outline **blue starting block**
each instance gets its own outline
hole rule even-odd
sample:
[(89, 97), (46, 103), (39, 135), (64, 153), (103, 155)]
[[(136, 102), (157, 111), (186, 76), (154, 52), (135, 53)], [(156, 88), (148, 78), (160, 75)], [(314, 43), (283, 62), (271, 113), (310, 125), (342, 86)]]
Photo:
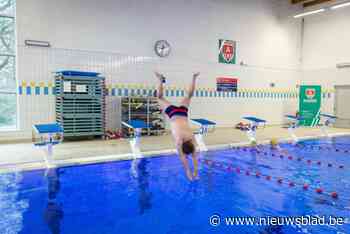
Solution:
[(285, 115), (285, 118), (289, 119), (290, 121), (291, 119), (291, 122), (288, 128), (288, 131), (294, 142), (295, 143), (297, 143), (299, 140), (294, 131), (295, 129), (299, 127), (300, 123), (301, 120), (302, 122), (302, 118), (294, 115)]
[(322, 123), (321, 130), (322, 132), (326, 137), (330, 137), (329, 132), (328, 134), (327, 128), (334, 124), (338, 117), (333, 115), (325, 114), (321, 113), (320, 116), (321, 116), (321, 120), (323, 120), (323, 125)]
[(243, 117), (243, 119), (247, 120), (255, 124), (256, 125), (261, 124), (263, 124), (261, 123), (266, 124), (267, 121), (265, 120), (254, 117)]
[(134, 136), (131, 138), (130, 143), (131, 149), (133, 153), (135, 158), (141, 157), (141, 153), (139, 145), (140, 137), (141, 137), (142, 129), (148, 129), (149, 127), (144, 121), (140, 120), (132, 120), (128, 121), (122, 122), (123, 125), (129, 128), (134, 130)]
[(285, 115), (286, 118), (296, 121), (299, 121), (301, 119), (299, 117), (292, 115)]
[(203, 135), (208, 133), (210, 129), (211, 130), (214, 131), (215, 129), (216, 123), (206, 119), (201, 118), (199, 119), (191, 119), (194, 124), (200, 126), (200, 129), (198, 133), (196, 135), (195, 133), (195, 138), (200, 149), (200, 151), (208, 151), (203, 139)]
[(134, 129), (145, 129), (149, 128), (147, 124), (144, 121), (140, 120), (129, 120), (131, 121), (122, 122), (122, 124), (129, 128)]
[(132, 153), (133, 153), (134, 160), (132, 160), (131, 167), (131, 172), (134, 177), (138, 177), (137, 169), (139, 161), (138, 159), (142, 157), (142, 155), (139, 144), (140, 144), (140, 139), (142, 131), (142, 129), (148, 129), (149, 127), (144, 121), (140, 120), (132, 120), (128, 121), (122, 122), (123, 125), (129, 128), (134, 130), (134, 134), (130, 141), (129, 141)]
[(263, 125), (265, 127), (267, 122), (266, 120), (251, 116), (245, 116), (247, 117), (243, 117), (243, 119), (248, 120), (250, 123), (250, 125), (247, 131), (247, 136), (251, 143), (256, 142), (256, 131), (258, 127), (258, 126)]
[(332, 120), (339, 118), (337, 117), (332, 115), (326, 114), (320, 114), (320, 116), (330, 119), (334, 119)]
[(32, 141), (34, 145), (34, 146), (41, 147), (46, 147), (47, 153), (46, 151), (46, 156), (45, 160), (48, 166), (50, 165), (50, 164), (53, 160), (53, 146), (58, 144), (62, 142), (63, 140), (63, 133), (64, 131), (61, 125), (57, 123), (52, 123), (50, 124), (41, 124), (33, 125), (32, 136)]
[(200, 128), (199, 134), (203, 134), (208, 133), (210, 129), (214, 130), (216, 126), (216, 123), (206, 119), (200, 118), (202, 119), (191, 119), (193, 123), (201, 127)]

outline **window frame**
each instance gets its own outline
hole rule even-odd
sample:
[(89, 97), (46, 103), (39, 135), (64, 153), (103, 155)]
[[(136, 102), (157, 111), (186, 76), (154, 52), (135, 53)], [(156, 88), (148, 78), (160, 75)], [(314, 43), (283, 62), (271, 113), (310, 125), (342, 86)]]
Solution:
[(15, 88), (13, 91), (5, 90), (0, 90), (0, 95), (15, 95), (16, 99), (16, 106), (15, 123), (14, 127), (10, 126), (8, 127), (10, 128), (6, 128), (6, 126), (2, 127), (0, 127), (0, 133), (5, 132), (11, 131), (15, 131), (19, 130), (19, 107), (18, 86), (18, 80), (17, 76), (18, 72), (17, 70), (18, 68), (17, 63), (18, 65), (17, 48), (17, 34), (16, 13), (16, 1), (14, 1), (14, 10), (13, 15), (9, 14), (0, 13), (0, 18), (6, 18), (11, 19), (13, 20), (14, 28), (14, 49), (13, 54), (5, 53), (1, 53), (0, 51), (0, 56), (5, 56), (14, 58), (14, 74), (13, 74), (15, 78)]

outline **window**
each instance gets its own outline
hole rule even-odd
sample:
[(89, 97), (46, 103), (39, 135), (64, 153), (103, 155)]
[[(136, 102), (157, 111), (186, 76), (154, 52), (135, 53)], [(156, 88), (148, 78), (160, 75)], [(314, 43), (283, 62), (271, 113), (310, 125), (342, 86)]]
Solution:
[(15, 28), (15, 0), (0, 0), (0, 130), (14, 129), (16, 128), (17, 110), (16, 75), (16, 63)]

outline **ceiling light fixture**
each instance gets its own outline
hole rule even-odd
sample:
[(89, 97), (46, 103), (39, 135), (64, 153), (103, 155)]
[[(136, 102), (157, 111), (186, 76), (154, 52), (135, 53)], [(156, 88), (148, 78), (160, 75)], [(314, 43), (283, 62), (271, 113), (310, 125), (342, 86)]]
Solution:
[(50, 43), (46, 41), (30, 40), (25, 40), (25, 45), (28, 46), (46, 47), (51, 47)]
[(350, 6), (350, 2), (343, 2), (345, 3), (341, 3), (330, 7), (331, 10), (333, 10), (345, 7)]
[(322, 9), (311, 11), (306, 12), (299, 14), (295, 15), (294, 18), (298, 18), (314, 14), (317, 14), (325, 11), (327, 9), (323, 8)]

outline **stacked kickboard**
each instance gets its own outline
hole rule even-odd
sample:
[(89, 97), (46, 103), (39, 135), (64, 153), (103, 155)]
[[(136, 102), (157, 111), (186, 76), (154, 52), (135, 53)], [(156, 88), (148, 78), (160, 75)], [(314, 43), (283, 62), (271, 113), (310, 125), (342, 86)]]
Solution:
[(55, 74), (56, 109), (56, 121), (61, 124), (64, 130), (64, 137), (77, 137), (100, 136), (104, 136), (105, 132), (105, 78), (100, 76), (99, 73), (74, 71), (60, 71)]

